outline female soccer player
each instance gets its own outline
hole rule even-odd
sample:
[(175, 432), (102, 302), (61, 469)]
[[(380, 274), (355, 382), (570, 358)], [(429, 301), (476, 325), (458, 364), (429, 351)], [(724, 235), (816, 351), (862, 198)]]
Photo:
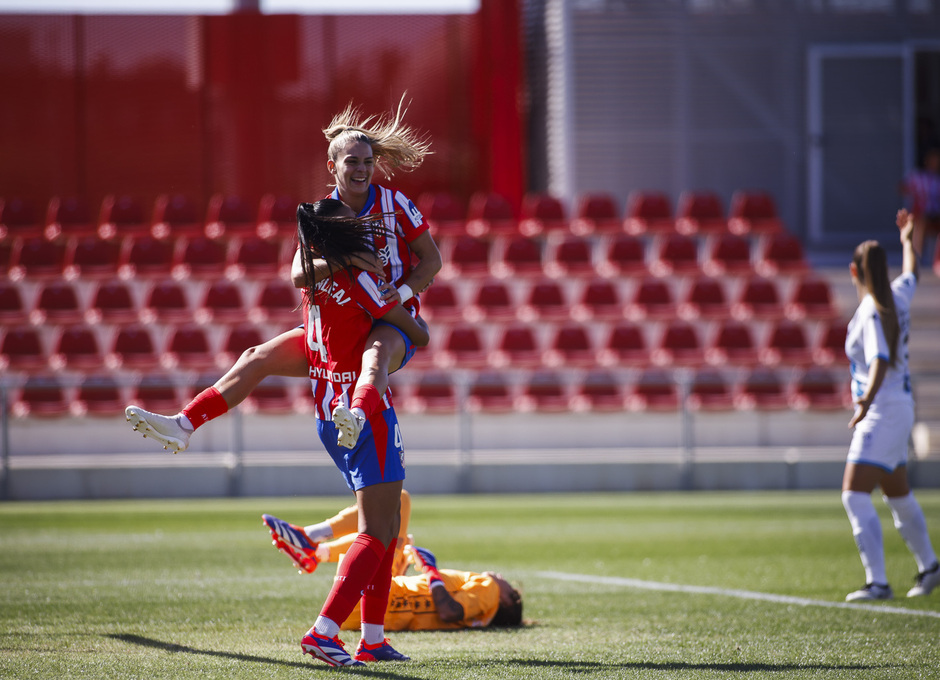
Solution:
[(928, 595), (940, 582), (940, 568), (928, 534), (924, 515), (910, 489), (906, 469), (909, 439), (914, 420), (914, 409), (908, 365), (911, 301), (918, 281), (918, 259), (912, 243), (914, 224), (912, 214), (903, 209), (896, 214), (903, 254), (902, 274), (893, 281), (889, 281), (886, 252), (877, 241), (865, 241), (856, 248), (850, 270), (860, 303), (849, 325), (845, 347), (851, 366), (852, 389), (857, 409), (849, 424), (854, 430), (844, 473), (842, 497), (866, 574), (866, 586), (847, 595), (846, 601), (882, 600), (894, 597), (886, 576), (881, 526), (871, 495), (876, 486), (880, 487), (893, 516), (895, 526), (913, 554), (919, 570), (915, 586), (908, 591), (908, 597)]
[[(395, 114), (362, 119), (360, 112), (350, 106), (334, 118), (324, 132), (329, 142), (327, 169), (336, 179), (332, 196), (346, 203), (357, 214), (378, 216), (390, 232), (378, 233), (375, 252), (358, 255), (358, 266), (382, 275), (385, 285), (382, 290), (384, 300), (401, 301), (417, 319), (419, 307), (414, 293), (425, 290), (442, 266), (440, 253), (415, 205), (401, 193), (371, 183), (376, 167), (388, 178), (396, 169), (411, 170), (419, 166), (429, 152), (429, 145), (404, 123), (401, 103)], [(303, 330), (297, 327), (243, 353), (233, 366), (213, 385), (200, 393), (176, 415), (168, 416), (152, 413), (132, 404), (125, 413), (134, 428), (175, 453), (187, 450), (193, 431), (241, 403), (267, 376), (306, 377), (306, 373), (296, 374), (296, 352), (303, 342)], [(386, 390), (389, 374), (403, 367), (415, 350), (396, 326), (377, 322), (363, 352), (356, 389), (352, 391), (350, 403), (337, 405), (338, 440), (346, 449), (356, 445), (357, 431), (374, 411)], [(299, 250), (293, 261), (292, 281), (299, 289), (307, 285), (306, 275), (310, 274), (317, 280), (329, 272), (322, 259), (315, 260), (309, 272), (302, 270)], [(418, 261), (412, 266), (412, 253)]]
[[(400, 500), (405, 472), (402, 438), (395, 412), (384, 394), (378, 408), (363, 425), (361, 435), (352, 448), (339, 446), (336, 426), (329, 417), (337, 405), (348, 400), (375, 319), (384, 319), (402, 329), (410, 344), (425, 345), (429, 341), (427, 330), (399, 303), (382, 300), (377, 276), (352, 267), (351, 253), (375, 252), (375, 217), (355, 218), (350, 208), (337, 199), (325, 199), (313, 204), (301, 204), (298, 209), (298, 230), (302, 267), (311, 283), (315, 258), (326, 260), (330, 275), (305, 287), (306, 316), (304, 350), (311, 378), (319, 437), (357, 498), (359, 533), (347, 551), (329, 595), (315, 623), (300, 642), (303, 650), (333, 666), (362, 665), (346, 652), (337, 632), (360, 600), (364, 636), (355, 655), (374, 660), (407, 660), (384, 639), (384, 624), (400, 520)], [(382, 638), (373, 642), (368, 639), (367, 631), (378, 631)]]

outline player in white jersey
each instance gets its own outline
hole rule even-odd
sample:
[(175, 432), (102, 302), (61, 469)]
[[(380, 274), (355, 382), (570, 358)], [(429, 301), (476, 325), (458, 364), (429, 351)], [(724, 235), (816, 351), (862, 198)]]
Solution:
[(897, 215), (903, 254), (902, 274), (893, 281), (889, 281), (886, 252), (877, 241), (865, 241), (856, 248), (850, 270), (859, 297), (859, 305), (848, 326), (845, 350), (851, 364), (852, 392), (857, 409), (848, 426), (854, 428), (843, 479), (842, 500), (850, 522), (866, 576), (866, 586), (847, 595), (846, 601), (882, 600), (894, 597), (886, 575), (881, 525), (870, 494), (879, 486), (893, 516), (895, 526), (914, 555), (918, 568), (915, 586), (908, 591), (908, 597), (927, 595), (940, 583), (940, 568), (928, 534), (924, 515), (910, 489), (906, 468), (909, 439), (914, 420), (914, 408), (908, 364), (911, 302), (918, 280), (918, 263), (912, 240), (914, 226), (912, 214), (902, 208)]

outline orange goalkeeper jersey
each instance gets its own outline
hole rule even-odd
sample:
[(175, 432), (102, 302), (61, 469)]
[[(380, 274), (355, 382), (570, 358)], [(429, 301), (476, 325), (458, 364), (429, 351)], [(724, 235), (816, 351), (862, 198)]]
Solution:
[[(479, 573), (440, 569), (442, 579), (449, 594), (463, 606), (464, 617), (461, 621), (450, 623), (443, 622), (438, 615), (431, 595), (427, 577), (423, 575), (394, 576), (392, 580), (388, 607), (384, 623), (386, 631), (455, 629), (486, 626), (492, 621), (499, 607), (499, 586), (492, 577)], [(360, 626), (360, 605), (358, 604), (342, 626), (343, 630), (357, 630)]]

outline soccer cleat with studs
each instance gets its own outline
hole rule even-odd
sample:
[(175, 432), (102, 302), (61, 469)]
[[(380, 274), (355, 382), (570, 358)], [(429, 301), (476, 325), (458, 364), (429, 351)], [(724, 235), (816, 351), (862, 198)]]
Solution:
[(848, 602), (883, 600), (888, 600), (893, 599), (893, 592), (890, 586), (886, 584), (867, 583), (864, 587), (847, 595), (845, 599)]
[(929, 595), (940, 583), (940, 563), (935, 563), (932, 568), (918, 574), (916, 578), (916, 585), (908, 591), (907, 597), (916, 597)]
[(361, 638), (354, 657), (358, 661), (365, 662), (394, 661), (409, 661), (410, 657), (403, 655), (392, 647), (387, 637), (382, 642), (374, 645), (367, 645)]
[(145, 438), (150, 437), (162, 444), (165, 450), (171, 451), (175, 454), (187, 450), (192, 432), (183, 428), (177, 417), (166, 416), (149, 412), (139, 406), (131, 405), (125, 409), (126, 420), (132, 425), (134, 430), (140, 432)]
[(270, 531), (273, 545), (280, 551), (289, 557), (300, 573), (312, 573), (316, 568), (319, 562), (315, 553), (318, 543), (311, 542), (302, 528), (267, 514), (262, 514), (263, 523)]
[(338, 405), (334, 410), (331, 417), (338, 433), (337, 440), (337, 444), (342, 447), (349, 449), (354, 449), (365, 423), (365, 419), (359, 416), (354, 413), (344, 405)]
[(318, 634), (312, 629), (302, 638), (301, 645), (304, 654), (309, 654), (315, 658), (319, 659), (334, 667), (347, 666), (364, 666), (363, 662), (353, 659), (346, 651), (343, 643), (337, 635), (331, 638)]

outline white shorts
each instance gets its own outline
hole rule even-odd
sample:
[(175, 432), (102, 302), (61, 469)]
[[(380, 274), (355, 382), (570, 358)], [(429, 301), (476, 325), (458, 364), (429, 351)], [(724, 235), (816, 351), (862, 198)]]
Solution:
[(907, 463), (909, 439), (914, 422), (914, 406), (912, 401), (898, 401), (871, 407), (863, 420), (855, 427), (848, 453), (848, 462), (872, 465), (890, 472)]

